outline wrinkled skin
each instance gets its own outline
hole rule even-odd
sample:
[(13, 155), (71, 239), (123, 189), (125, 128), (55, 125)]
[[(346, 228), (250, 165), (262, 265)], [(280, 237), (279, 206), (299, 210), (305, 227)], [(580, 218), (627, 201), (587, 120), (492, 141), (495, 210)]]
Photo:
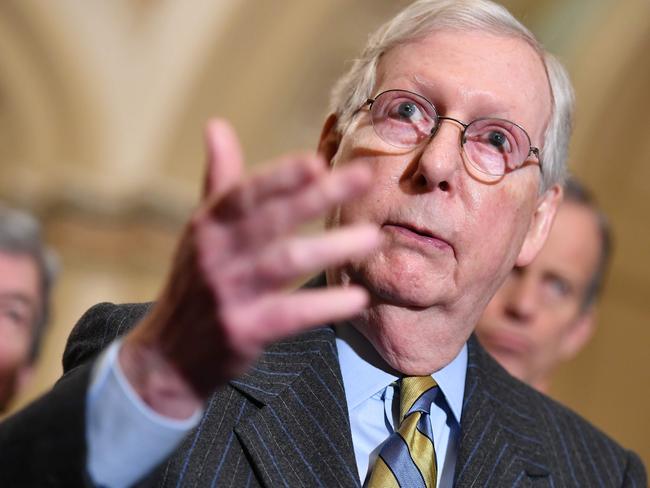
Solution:
[(601, 251), (601, 242), (596, 214), (587, 206), (572, 202), (565, 202), (560, 207), (546, 243), (534, 261), (529, 266), (515, 268), (490, 302), (480, 320), (477, 330), (478, 337), (492, 355), (514, 376), (543, 391), (547, 391), (553, 371), (559, 364), (572, 358), (580, 351), (592, 336), (595, 325), (595, 309), (593, 304), (585, 304), (587, 289), (595, 274)]
[[(480, 181), (464, 164), (459, 142), (461, 127), (446, 120), (429, 143), (411, 150), (394, 149), (375, 135), (367, 110), (361, 110), (341, 139), (326, 131), (321, 146), (329, 150), (334, 168), (345, 167), (350, 160), (361, 159), (372, 168), (374, 179), (370, 190), (359, 198), (342, 205), (330, 218), (331, 226), (367, 221), (378, 225), (387, 244), (370, 255), (328, 275), (332, 283), (358, 283), (370, 290), (372, 306), (355, 324), (393, 368), (408, 374), (429, 374), (449, 363), (467, 340), (484, 306), (514, 264), (527, 264), (542, 245), (561, 191), (555, 187), (539, 198), (540, 170), (536, 165), (527, 165), (495, 182)], [(395, 48), (381, 58), (374, 95), (388, 89), (400, 88), (420, 93), (432, 101), (441, 114), (467, 122), (480, 117), (499, 117), (514, 121), (526, 129), (535, 145), (541, 146), (551, 106), (548, 82), (540, 59), (530, 46), (521, 40), (469, 32), (439, 31), (422, 40)]]

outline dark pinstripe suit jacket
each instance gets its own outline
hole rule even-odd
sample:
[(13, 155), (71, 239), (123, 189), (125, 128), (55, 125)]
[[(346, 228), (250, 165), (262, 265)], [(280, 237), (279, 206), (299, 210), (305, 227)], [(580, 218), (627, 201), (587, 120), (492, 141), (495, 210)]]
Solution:
[[(321, 328), (270, 347), (248, 374), (212, 395), (201, 423), (167, 461), (138, 486), (191, 487), (236, 486), (294, 487), (298, 486), (359, 487), (353, 451), (346, 404), (332, 328)], [(469, 356), (462, 416), (461, 437), (456, 469), (456, 487), (510, 486), (589, 487), (647, 486), (642, 462), (571, 411), (512, 378), (471, 338), (468, 344)], [(91, 359), (110, 341), (133, 326), (149, 306), (100, 304), (88, 311), (73, 330), (64, 357), (65, 376), (51, 393), (28, 409), (0, 426), (0, 486), (77, 486), (87, 481), (82, 474), (85, 453), (83, 411)], [(20, 458), (34, 460), (29, 474), (15, 463)], [(13, 455), (4, 456), (8, 448)]]

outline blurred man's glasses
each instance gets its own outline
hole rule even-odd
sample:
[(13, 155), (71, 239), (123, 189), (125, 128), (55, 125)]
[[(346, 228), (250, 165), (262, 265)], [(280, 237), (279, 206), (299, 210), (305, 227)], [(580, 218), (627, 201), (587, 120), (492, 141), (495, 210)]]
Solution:
[(442, 120), (450, 120), (457, 123), (463, 127), (460, 142), (467, 160), (479, 171), (491, 176), (500, 176), (522, 167), (532, 154), (536, 158), (541, 170), (541, 162), (539, 158), (539, 149), (532, 146), (529, 136), (521, 126), (507, 120), (496, 118), (480, 118), (466, 124), (456, 119), (439, 115), (431, 102), (421, 95), (405, 90), (389, 90), (381, 93), (373, 99), (368, 99), (364, 105), (368, 105), (374, 130), (381, 139), (394, 147), (408, 149), (413, 148), (435, 136)]

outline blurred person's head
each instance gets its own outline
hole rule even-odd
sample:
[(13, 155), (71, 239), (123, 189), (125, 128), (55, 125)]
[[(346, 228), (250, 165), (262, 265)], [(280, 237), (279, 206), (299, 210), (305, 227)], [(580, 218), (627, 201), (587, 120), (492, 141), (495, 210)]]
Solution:
[(44, 246), (38, 221), (28, 213), (0, 205), (0, 411), (4, 410), (13, 396), (30, 378), (48, 319), (50, 290), (56, 273), (56, 261), (52, 253)]
[(590, 195), (577, 181), (570, 179), (565, 185), (563, 202), (559, 208), (547, 241), (539, 254), (529, 266), (515, 267), (506, 281), (496, 294), (484, 312), (476, 331), (479, 338), (488, 351), (514, 376), (543, 391), (548, 389), (552, 375), (558, 365), (574, 357), (587, 343), (594, 333), (596, 300), (601, 290), (610, 254), (611, 238), (607, 220)]

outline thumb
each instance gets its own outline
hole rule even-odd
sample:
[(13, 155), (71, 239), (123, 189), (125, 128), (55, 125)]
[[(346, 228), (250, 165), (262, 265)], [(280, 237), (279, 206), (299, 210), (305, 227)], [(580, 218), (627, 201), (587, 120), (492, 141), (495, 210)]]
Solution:
[(224, 119), (210, 119), (206, 125), (204, 132), (204, 137), (206, 152), (206, 165), (202, 195), (204, 201), (213, 197), (223, 195), (239, 181), (243, 172), (243, 154), (238, 138), (231, 124)]

